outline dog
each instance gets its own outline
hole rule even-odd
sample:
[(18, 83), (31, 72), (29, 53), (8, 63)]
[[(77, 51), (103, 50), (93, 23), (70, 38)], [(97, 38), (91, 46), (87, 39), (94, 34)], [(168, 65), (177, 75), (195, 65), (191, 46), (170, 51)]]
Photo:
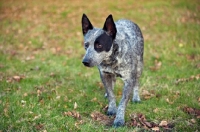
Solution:
[[(139, 79), (142, 73), (143, 67), (143, 61), (144, 41), (143, 36), (140, 29), (137, 24), (129, 20), (123, 19), (117, 20), (119, 21), (114, 22), (112, 15), (109, 15), (106, 19), (104, 25), (102, 29), (94, 27), (93, 26), (87, 16), (83, 13), (82, 20), (82, 31), (84, 38), (84, 45), (86, 52), (83, 58), (82, 63), (88, 67), (92, 67), (96, 66), (98, 67), (101, 79), (106, 90), (106, 94), (109, 102), (108, 106), (107, 115), (111, 116), (116, 115), (113, 125), (116, 127), (123, 126), (125, 122), (124, 115), (125, 117), (125, 111), (126, 107), (131, 95), (133, 95), (132, 102), (140, 102), (139, 91)], [(118, 108), (116, 106), (116, 101), (115, 96), (113, 92), (114, 86), (116, 79), (116, 77), (120, 77), (124, 83), (123, 94), (120, 102)]]

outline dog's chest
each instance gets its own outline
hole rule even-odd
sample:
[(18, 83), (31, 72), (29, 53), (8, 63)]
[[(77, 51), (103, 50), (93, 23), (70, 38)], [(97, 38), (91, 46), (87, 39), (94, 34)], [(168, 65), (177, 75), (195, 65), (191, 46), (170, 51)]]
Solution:
[(98, 67), (101, 72), (102, 72), (114, 74), (119, 77), (122, 77), (122, 71), (124, 71), (123, 64), (121, 64), (119, 63), (121, 59), (113, 58), (109, 59), (111, 60), (103, 61)]

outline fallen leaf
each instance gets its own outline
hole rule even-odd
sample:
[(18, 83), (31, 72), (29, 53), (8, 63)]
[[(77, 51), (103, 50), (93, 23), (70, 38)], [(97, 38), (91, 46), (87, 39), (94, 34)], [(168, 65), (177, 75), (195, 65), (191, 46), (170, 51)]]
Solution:
[(37, 119), (41, 118), (41, 114), (37, 115), (33, 118), (33, 121)]
[(102, 108), (103, 112), (105, 112), (106, 113), (108, 109), (108, 105), (107, 105)]
[(167, 103), (172, 104), (175, 102), (170, 101), (167, 97), (166, 101)]
[(141, 93), (143, 98), (146, 99), (146, 100), (151, 98), (155, 96), (155, 95), (146, 90), (143, 90), (142, 93)]
[(77, 109), (78, 106), (76, 102), (74, 104), (74, 109)]
[(150, 70), (155, 71), (156, 71), (160, 69), (162, 65), (162, 62), (157, 60), (157, 58), (154, 62), (154, 66), (152, 66), (151, 65)]
[(49, 76), (51, 77), (55, 77), (57, 75), (55, 73), (51, 72)]
[(195, 108), (188, 107), (184, 107), (183, 110), (185, 112), (191, 115), (193, 115), (197, 117), (198, 119), (200, 116), (200, 110)]
[(151, 128), (151, 130), (155, 131), (159, 131), (159, 127), (155, 127)]
[(100, 82), (96, 82), (96, 84), (100, 89), (104, 89), (103, 83)]
[(161, 121), (159, 125), (160, 126), (164, 127), (168, 125), (168, 122), (166, 121)]
[(91, 100), (92, 102), (96, 102), (97, 100), (97, 98), (95, 97), (92, 99)]
[(110, 117), (103, 114), (99, 112), (96, 111), (90, 114), (90, 116), (91, 116), (93, 120), (97, 121), (102, 124), (108, 126), (112, 126), (114, 119), (114, 117)]
[(22, 79), (20, 76), (13, 76), (13, 79), (18, 82)]
[(37, 92), (37, 96), (40, 96), (42, 92), (40, 92), (42, 91), (38, 89)]
[(170, 123), (169, 123), (166, 121), (161, 121), (160, 124), (154, 123), (156, 122), (148, 121), (147, 122), (146, 116), (140, 113), (138, 114), (131, 114), (130, 117), (131, 117), (131, 121), (128, 121), (126, 124), (131, 127), (136, 127), (143, 128), (147, 130), (160, 131), (160, 129), (168, 131), (169, 129), (170, 131), (174, 128), (174, 124)]
[(144, 124), (149, 128), (153, 127), (151, 126), (153, 125), (149, 122), (146, 122), (145, 120)]
[(27, 56), (25, 60), (27, 61), (35, 59), (35, 56), (31, 55), (33, 56)]
[(191, 121), (191, 123), (195, 124), (196, 122), (196, 120), (194, 119), (189, 120)]
[(61, 96), (56, 96), (56, 99), (59, 100)]
[(44, 124), (38, 124), (34, 126), (36, 127), (35, 128), (38, 130), (42, 130), (44, 128)]
[(25, 97), (29, 95), (26, 93), (23, 94), (24, 98)]
[(175, 83), (176, 84), (177, 84), (190, 81), (199, 80), (200, 76), (200, 74), (196, 74), (198, 75), (193, 75), (188, 78), (181, 78), (176, 80)]
[(191, 55), (186, 55), (186, 58), (190, 61), (196, 60), (195, 59), (195, 55), (193, 54)]
[(81, 114), (80, 116), (79, 112), (73, 111), (67, 111), (69, 112), (64, 112), (63, 115), (66, 116), (72, 117), (77, 119), (81, 119)]
[(156, 108), (152, 111), (155, 113), (156, 113), (160, 110), (157, 108)]

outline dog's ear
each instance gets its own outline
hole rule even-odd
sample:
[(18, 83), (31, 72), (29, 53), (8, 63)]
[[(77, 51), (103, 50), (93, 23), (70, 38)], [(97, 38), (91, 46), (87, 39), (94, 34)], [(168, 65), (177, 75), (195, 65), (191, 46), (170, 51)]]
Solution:
[(88, 31), (89, 30), (93, 29), (93, 27), (90, 21), (86, 15), (84, 14), (83, 13), (82, 20), (82, 31), (84, 36)]
[(116, 35), (117, 31), (116, 28), (112, 15), (109, 15), (106, 20), (104, 24), (103, 30), (107, 32), (108, 36), (109, 35), (114, 39)]

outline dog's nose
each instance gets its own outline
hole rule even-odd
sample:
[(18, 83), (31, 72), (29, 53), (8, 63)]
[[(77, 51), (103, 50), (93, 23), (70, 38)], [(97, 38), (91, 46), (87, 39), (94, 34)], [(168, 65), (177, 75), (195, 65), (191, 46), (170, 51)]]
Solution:
[(91, 64), (87, 61), (82, 60), (84, 61), (82, 62), (85, 66), (89, 67), (90, 65)]

